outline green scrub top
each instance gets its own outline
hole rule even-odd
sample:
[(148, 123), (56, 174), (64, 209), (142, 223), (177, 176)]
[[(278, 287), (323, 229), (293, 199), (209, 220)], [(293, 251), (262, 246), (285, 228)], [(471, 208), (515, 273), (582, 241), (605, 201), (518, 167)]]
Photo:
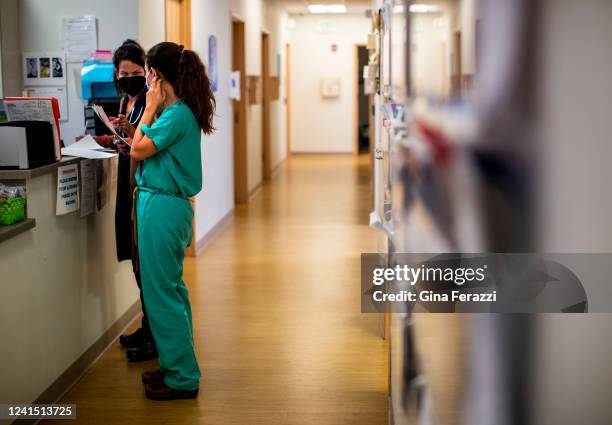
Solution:
[(187, 198), (196, 195), (202, 189), (201, 136), (199, 124), (191, 110), (183, 101), (179, 101), (163, 110), (159, 118), (150, 126), (143, 124), (141, 128), (142, 132), (151, 139), (157, 148), (158, 152), (141, 163), (136, 176), (136, 181), (139, 187)]

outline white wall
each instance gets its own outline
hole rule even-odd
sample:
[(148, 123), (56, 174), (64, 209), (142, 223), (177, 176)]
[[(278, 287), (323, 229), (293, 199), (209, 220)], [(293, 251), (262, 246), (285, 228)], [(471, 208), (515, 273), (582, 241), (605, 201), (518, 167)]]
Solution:
[(200, 241), (214, 225), (233, 209), (234, 202), (233, 179), (233, 138), (232, 107), (229, 98), (229, 76), (231, 64), (231, 45), (230, 11), (228, 2), (221, 2), (213, 0), (192, 0), (192, 47), (201, 57), (208, 67), (208, 37), (214, 34), (217, 38), (217, 67), (219, 90), (215, 94), (217, 105), (217, 112), (214, 121), (216, 132), (210, 136), (203, 136), (202, 141), (203, 171), (203, 190), (196, 198), (196, 240)]
[[(290, 31), (291, 39), (291, 113), (292, 123), (291, 146), (292, 152), (352, 152), (354, 144), (354, 82), (356, 73), (355, 62), (355, 44), (366, 44), (367, 36), (371, 29), (371, 20), (361, 15), (353, 15), (309, 16), (295, 16), (296, 27)], [(322, 99), (320, 95), (320, 80), (325, 77), (339, 77), (341, 81), (341, 93), (338, 99)], [(336, 21), (336, 32), (331, 34), (322, 34), (318, 32), (318, 21), (331, 18)], [(330, 46), (335, 43), (339, 46), (337, 52), (332, 52)]]
[[(137, 39), (139, 33), (138, 24), (138, 0), (106, 0), (102, 2), (95, 0), (52, 0), (20, 0), (20, 9), (21, 47), (23, 51), (58, 50), (62, 48), (61, 31), (61, 17), (66, 16), (92, 14), (97, 17), (98, 38), (98, 48), (113, 50), (117, 47), (127, 38)], [(73, 143), (76, 136), (84, 132), (83, 102), (80, 97), (80, 78), (81, 64), (68, 64), (67, 77), (67, 92), (68, 98), (69, 120), (60, 123), (62, 136), (66, 144)]]
[(156, 44), (165, 40), (165, 0), (138, 0), (138, 7), (139, 29), (138, 40), (145, 50), (146, 51)]
[(448, 91), (450, 73), (447, 67), (450, 62), (449, 45), (449, 16), (444, 13), (433, 13), (431, 14), (412, 14), (413, 29), (411, 42), (412, 46), (412, 83), (416, 95), (445, 95)]
[(270, 38), (270, 74), (279, 77), (280, 85), (280, 95), (278, 100), (271, 102), (270, 107), (271, 132), (270, 136), (271, 162), (272, 169), (278, 166), (287, 156), (286, 130), (286, 106), (285, 102), (286, 94), (285, 74), (286, 70), (285, 57), (285, 46), (290, 40), (287, 24), (289, 16), (277, 3), (267, 4), (266, 17), (266, 28), (269, 32)]

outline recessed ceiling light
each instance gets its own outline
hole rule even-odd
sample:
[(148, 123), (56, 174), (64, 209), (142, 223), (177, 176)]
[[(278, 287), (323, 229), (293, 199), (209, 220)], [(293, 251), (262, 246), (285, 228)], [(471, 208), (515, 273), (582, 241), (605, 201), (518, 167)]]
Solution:
[(323, 14), (346, 13), (348, 8), (343, 4), (309, 4), (308, 7), (309, 12), (313, 14)]
[(440, 6), (427, 4), (413, 4), (411, 5), (410, 6), (410, 12), (413, 13), (433, 13), (440, 12), (441, 10)]

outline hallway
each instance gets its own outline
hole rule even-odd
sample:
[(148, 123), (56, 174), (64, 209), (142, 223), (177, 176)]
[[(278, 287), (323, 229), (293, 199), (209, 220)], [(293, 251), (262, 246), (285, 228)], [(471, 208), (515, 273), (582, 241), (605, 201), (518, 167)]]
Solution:
[(381, 317), (360, 313), (359, 264), (361, 252), (376, 252), (376, 234), (366, 225), (370, 207), (370, 176), (367, 156), (292, 156), (281, 167), (280, 172), (255, 195), (249, 204), (237, 207), (233, 218), (199, 257), (186, 259), (184, 276), (191, 293), (196, 348), (203, 376), (198, 400), (160, 403), (146, 400), (140, 378), (142, 371), (156, 368), (156, 361), (129, 365), (122, 350), (116, 342), (60, 402), (77, 404), (77, 423), (96, 424), (196, 424), (284, 425), (317, 424), (383, 425), (387, 421), (387, 348), (381, 337)]

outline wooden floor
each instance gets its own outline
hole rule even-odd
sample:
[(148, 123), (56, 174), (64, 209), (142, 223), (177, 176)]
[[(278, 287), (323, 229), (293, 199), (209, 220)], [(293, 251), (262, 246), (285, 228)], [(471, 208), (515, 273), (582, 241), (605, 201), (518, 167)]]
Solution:
[(366, 159), (349, 156), (293, 156), (247, 205), (238, 207), (232, 220), (199, 257), (185, 260), (185, 280), (190, 288), (197, 354), (203, 374), (199, 399), (195, 401), (153, 402), (145, 399), (140, 378), (141, 371), (157, 368), (156, 360), (141, 364), (128, 364), (123, 351), (116, 343), (65, 397), (61, 402), (77, 404), (77, 424), (176, 424), (297, 425), (301, 424), (334, 425), (382, 425), (387, 423), (387, 346), (381, 338), (380, 317), (360, 313), (359, 288), (359, 254), (376, 250), (374, 233), (366, 226), (370, 208), (369, 167)]

